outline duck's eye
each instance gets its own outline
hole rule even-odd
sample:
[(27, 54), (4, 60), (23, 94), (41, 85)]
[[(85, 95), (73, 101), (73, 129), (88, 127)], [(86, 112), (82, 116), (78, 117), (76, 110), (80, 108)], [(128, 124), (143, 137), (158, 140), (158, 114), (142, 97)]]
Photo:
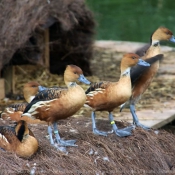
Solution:
[(77, 72), (74, 72), (74, 74), (77, 74)]
[(133, 59), (135, 59), (134, 55), (132, 58)]
[(37, 87), (34, 85), (32, 85), (32, 87)]
[(172, 35), (168, 32), (166, 32), (167, 35)]

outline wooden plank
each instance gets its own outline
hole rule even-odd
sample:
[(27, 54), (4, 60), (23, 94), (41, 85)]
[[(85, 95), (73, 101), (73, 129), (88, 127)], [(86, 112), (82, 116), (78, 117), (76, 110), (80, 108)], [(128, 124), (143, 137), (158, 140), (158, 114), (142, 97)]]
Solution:
[[(175, 120), (175, 109), (171, 108), (162, 108), (160, 112), (160, 110), (156, 110), (146, 109), (139, 111), (137, 111), (137, 115), (139, 119), (140, 123), (144, 124), (144, 125), (154, 129), (156, 129), (160, 128), (165, 125)], [(114, 112), (114, 119), (118, 121), (123, 120), (121, 121), (126, 121), (130, 123), (134, 122), (133, 121), (131, 113), (129, 111), (127, 112), (123, 112), (119, 114), (115, 114)], [(120, 116), (115, 116), (118, 115)]]
[(45, 66), (49, 69), (50, 65), (50, 56), (49, 41), (49, 28), (45, 30), (44, 35), (45, 46), (44, 55), (44, 62)]
[(0, 99), (6, 98), (5, 97), (5, 82), (3, 78), (0, 78)]

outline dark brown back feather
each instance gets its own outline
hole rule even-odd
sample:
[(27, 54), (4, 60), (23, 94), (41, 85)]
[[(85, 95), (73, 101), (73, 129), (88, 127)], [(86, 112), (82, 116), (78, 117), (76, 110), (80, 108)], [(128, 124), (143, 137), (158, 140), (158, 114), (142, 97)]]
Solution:
[[(133, 87), (139, 78), (144, 72), (150, 68), (150, 67), (143, 66), (139, 65), (137, 65), (131, 68), (131, 79), (132, 87)], [(146, 60), (146, 62), (147, 62), (151, 65), (157, 61), (162, 59), (163, 58), (163, 54), (159, 54)]]
[(92, 91), (94, 91), (99, 88), (105, 88), (109, 82), (97, 82), (99, 83), (96, 82), (92, 84), (91, 85), (91, 86), (87, 89), (85, 93), (87, 94)]
[(8, 106), (15, 109), (15, 112), (20, 111), (22, 111), (23, 112), (28, 104), (29, 103), (19, 103), (15, 104), (12, 104)]
[(7, 138), (9, 143), (13, 143), (13, 138), (15, 135), (15, 128), (14, 127), (6, 126), (0, 126), (0, 133), (6, 137), (4, 138)]
[(66, 93), (67, 92), (67, 88), (65, 87), (63, 88), (50, 88), (42, 91), (38, 93), (35, 97), (26, 107), (23, 113), (26, 113), (32, 106), (33, 105), (38, 102), (40, 101), (44, 101), (51, 100), (56, 98), (60, 98), (62, 94)]

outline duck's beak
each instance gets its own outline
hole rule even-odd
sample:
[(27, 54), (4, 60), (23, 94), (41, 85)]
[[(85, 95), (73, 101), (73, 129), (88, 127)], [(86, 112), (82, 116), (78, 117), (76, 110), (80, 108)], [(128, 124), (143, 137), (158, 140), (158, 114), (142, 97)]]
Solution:
[(140, 58), (137, 64), (143, 66), (150, 66), (150, 64), (141, 59)]
[(81, 74), (78, 79), (78, 81), (79, 81), (85, 84), (90, 84), (90, 81), (89, 81), (85, 78), (83, 74)]
[(47, 89), (47, 88), (42, 86), (38, 86), (38, 91), (40, 92)]
[(173, 34), (172, 37), (168, 40), (170, 41), (174, 43), (175, 43), (175, 38)]

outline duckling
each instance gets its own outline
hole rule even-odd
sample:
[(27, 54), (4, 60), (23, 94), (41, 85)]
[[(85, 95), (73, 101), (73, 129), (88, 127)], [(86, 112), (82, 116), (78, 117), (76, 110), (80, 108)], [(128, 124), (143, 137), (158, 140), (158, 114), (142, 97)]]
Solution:
[(1, 118), (4, 119), (11, 119), (9, 120), (17, 121), (21, 120), (21, 116), (23, 113), (23, 112), (28, 104), (29, 103), (30, 103), (37, 93), (45, 89), (46, 89), (46, 88), (42, 86), (37, 82), (31, 81), (33, 82), (29, 82), (24, 85), (23, 90), (24, 97), (26, 101), (27, 102), (22, 103), (12, 104), (5, 108), (3, 112), (1, 114)]
[(22, 157), (27, 158), (33, 155), (37, 151), (38, 147), (38, 142), (36, 138), (35, 138), (33, 134), (29, 129), (26, 122), (22, 120), (20, 120), (15, 127), (5, 126), (0, 126), (0, 148), (4, 149), (4, 150), (16, 153), (19, 157)]
[[(163, 56), (161, 55), (158, 57), (152, 62), (150, 67), (144, 71), (143, 70), (141, 75), (139, 69), (139, 67), (137, 66), (131, 69), (131, 74), (132, 90), (132, 94), (129, 100), (130, 108), (131, 113), (133, 118), (133, 123), (137, 126), (147, 130), (150, 127), (144, 126), (144, 125), (140, 123), (135, 111), (135, 105), (139, 100), (142, 94), (144, 93), (151, 83), (154, 77), (157, 72), (159, 67), (159, 63)], [(175, 43), (175, 39), (172, 32), (168, 29), (164, 27), (160, 27), (152, 34), (151, 39), (151, 44), (149, 48), (146, 52), (143, 58), (143, 60), (147, 61), (148, 63), (150, 58), (160, 54), (160, 41), (167, 40), (172, 42)], [(122, 104), (121, 111), (124, 106)]]
[(124, 55), (121, 61), (121, 74), (120, 78), (118, 82), (104, 82), (96, 83), (90, 86), (88, 90), (86, 92), (87, 97), (87, 101), (85, 102), (85, 106), (87, 107), (91, 107), (93, 111), (92, 110), (91, 118), (92, 116), (93, 133), (99, 135), (107, 136), (107, 133), (102, 131), (97, 130), (95, 120), (95, 111), (108, 111), (109, 113), (109, 119), (114, 130), (115, 134), (121, 137), (131, 135), (131, 131), (133, 128), (133, 126), (122, 129), (118, 129), (118, 128), (115, 123), (113, 118), (112, 111), (117, 107), (127, 101), (131, 95), (131, 88), (130, 71), (131, 67), (137, 64), (144, 66), (149, 66), (149, 64), (144, 61), (140, 59), (138, 55), (131, 53), (129, 53)]
[(86, 84), (90, 84), (90, 83), (84, 76), (82, 70), (78, 67), (74, 65), (68, 65), (64, 73), (64, 80), (67, 87), (68, 88), (53, 88), (45, 90), (37, 94), (35, 98), (32, 101), (26, 108), (23, 114), (25, 116), (27, 116), (35, 119), (39, 119), (47, 122), (48, 124), (48, 131), (50, 139), (50, 143), (54, 146), (54, 141), (53, 141), (51, 124), (53, 124), (54, 132), (56, 137), (56, 141), (59, 145), (66, 146), (75, 146), (75, 141), (74, 140), (66, 141), (62, 140), (59, 135), (57, 123), (58, 120), (67, 118), (71, 116), (77, 112), (84, 104), (86, 100), (86, 96), (84, 91), (76, 82), (77, 80), (81, 82)]

